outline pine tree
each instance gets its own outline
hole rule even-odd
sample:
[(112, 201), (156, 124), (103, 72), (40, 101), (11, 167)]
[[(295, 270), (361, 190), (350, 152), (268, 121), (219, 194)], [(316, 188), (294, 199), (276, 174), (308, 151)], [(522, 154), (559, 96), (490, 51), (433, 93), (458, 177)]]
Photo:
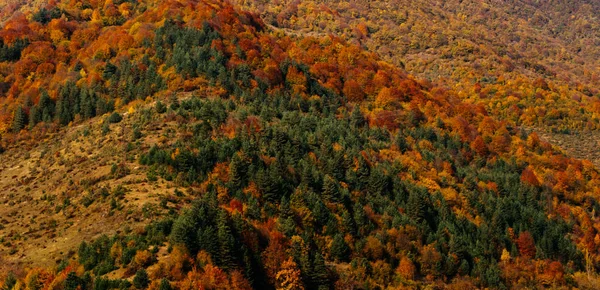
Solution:
[(373, 194), (374, 195), (380, 195), (387, 191), (389, 186), (389, 181), (388, 177), (382, 170), (377, 167), (376, 169), (372, 171), (369, 179), (368, 188), (369, 193)]
[(0, 289), (5, 290), (12, 290), (15, 286), (17, 284), (17, 280), (13, 272), (10, 272), (6, 278), (4, 282), (2, 289), (1, 287)]
[(366, 161), (361, 154), (360, 156), (359, 154), (358, 161), (358, 168), (356, 174), (356, 178), (357, 178), (356, 182), (359, 188), (360, 189), (364, 189), (367, 187), (369, 179), (370, 171), (370, 169)]
[(77, 275), (75, 272), (69, 272), (69, 273), (66, 278), (65, 283), (64, 289), (67, 290), (73, 290), (77, 289), (80, 285), (81, 284), (81, 280)]
[(360, 108), (357, 104), (354, 109), (350, 118), (350, 122), (351, 126), (355, 128), (359, 128), (363, 127), (366, 123), (365, 119), (363, 115), (360, 110)]
[(326, 175), (323, 181), (323, 187), (322, 194), (325, 199), (329, 201), (337, 201), (339, 198), (339, 191), (337, 183), (331, 176), (327, 175)]
[(165, 113), (167, 108), (166, 107), (160, 100), (157, 100), (155, 104), (155, 109), (157, 113), (161, 114)]
[(410, 192), (407, 204), (407, 214), (413, 219), (419, 222), (423, 219), (425, 212), (426, 205), (425, 195), (421, 190), (414, 190)]
[(341, 234), (337, 234), (334, 238), (331, 247), (330, 252), (331, 250), (331, 254), (336, 260), (341, 261), (348, 261), (349, 259), (350, 249), (346, 242)]
[(72, 121), (71, 109), (70, 105), (69, 100), (64, 97), (61, 96), (57, 101), (57, 114), (58, 120), (61, 125), (65, 125), (70, 124), (68, 123)]
[(232, 269), (235, 265), (235, 240), (232, 234), (231, 229), (228, 224), (227, 215), (225, 211), (220, 211), (218, 216), (217, 223), (217, 236), (219, 243), (219, 251), (220, 249), (219, 258), (220, 265), (225, 269)]
[(342, 221), (344, 230), (349, 233), (353, 236), (355, 236), (357, 232), (356, 229), (356, 224), (350, 213), (346, 210), (344, 210), (342, 214)]
[(242, 187), (243, 187), (243, 182), (246, 175), (247, 167), (245, 163), (239, 155), (240, 154), (235, 154), (232, 158), (232, 159), (230, 163), (230, 181), (233, 186), (238, 189)]
[(41, 121), (47, 122), (51, 122), (54, 117), (55, 111), (55, 105), (48, 94), (45, 90), (42, 90), (40, 97), (40, 98), (37, 105), (41, 114)]
[(334, 177), (338, 180), (344, 180), (344, 179), (346, 172), (346, 164), (343, 150), (338, 152), (335, 152), (333, 158), (330, 163), (330, 171), (333, 177)]
[(310, 279), (313, 285), (318, 287), (322, 286), (327, 286), (329, 283), (329, 273), (323, 257), (318, 251), (315, 255), (313, 262), (313, 267), (310, 275)]
[(252, 257), (250, 251), (244, 245), (243, 250), (243, 256), (244, 274), (245, 278), (251, 283), (249, 284), (254, 284), (255, 273), (254, 269), (254, 265)]
[(208, 227), (198, 229), (197, 235), (198, 239), (197, 245), (199, 245), (200, 249), (204, 250), (209, 253), (214, 260), (218, 259), (220, 254), (220, 250), (219, 241), (215, 238), (217, 235), (217, 230), (212, 226), (206, 226)]
[(402, 134), (398, 133), (395, 139), (395, 143), (399, 150), (403, 153), (407, 151), (409, 147), (408, 143), (407, 143), (406, 139)]
[(159, 286), (159, 290), (172, 290), (172, 287), (170, 283), (166, 278), (162, 278), (160, 283)]
[(27, 116), (25, 112), (22, 108), (21, 106), (18, 106), (14, 113), (13, 124), (13, 132), (17, 133), (21, 131), (25, 126), (26, 123), (27, 125)]
[(29, 117), (29, 128), (33, 128), (35, 125), (41, 121), (41, 113), (37, 105), (35, 105), (30, 108)]
[(145, 269), (139, 269), (134, 277), (133, 282), (134, 287), (138, 289), (146, 289), (150, 283), (150, 280), (147, 273)]
[(172, 227), (171, 235), (171, 239), (173, 243), (178, 244), (184, 244), (190, 252), (195, 253), (198, 249), (198, 238), (196, 232), (197, 225), (194, 219), (190, 213), (184, 211), (174, 223)]

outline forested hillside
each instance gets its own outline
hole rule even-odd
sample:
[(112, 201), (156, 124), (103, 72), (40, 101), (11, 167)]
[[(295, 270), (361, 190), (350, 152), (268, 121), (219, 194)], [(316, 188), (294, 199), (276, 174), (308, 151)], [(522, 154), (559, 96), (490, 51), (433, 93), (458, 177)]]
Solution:
[[(599, 173), (591, 162), (571, 158), (520, 125), (485, 103), (466, 99), (460, 81), (456, 87), (417, 78), (339, 35), (301, 34), (276, 28), (255, 14), (218, 0), (162, 0), (122, 1), (64, 0), (10, 17), (0, 31), (0, 130), (2, 144), (0, 185), (10, 193), (0, 193), (0, 284), (3, 289), (408, 289), (428, 286), (459, 289), (556, 287), (590, 289), (600, 281), (595, 271), (600, 268)], [(537, 82), (541, 107), (550, 104), (545, 97), (557, 95), (556, 109), (567, 109), (575, 102), (576, 126), (596, 123), (585, 104), (561, 93), (558, 77)], [(511, 89), (513, 94), (529, 94), (526, 83)], [(35, 257), (52, 257), (39, 264)], [(574, 94), (578, 91), (569, 86), (564, 89)]]
[(598, 128), (598, 82), (600, 74), (600, 28), (598, 20), (600, 5), (597, 1), (461, 1), (398, 0), (390, 1), (295, 1), (236, 0), (241, 6), (261, 14), (267, 24), (302, 34), (310, 33), (333, 34), (376, 52), (383, 58), (418, 76), (454, 89), (460, 97), (469, 101), (484, 104), (490, 113), (520, 125), (550, 127), (559, 132)]

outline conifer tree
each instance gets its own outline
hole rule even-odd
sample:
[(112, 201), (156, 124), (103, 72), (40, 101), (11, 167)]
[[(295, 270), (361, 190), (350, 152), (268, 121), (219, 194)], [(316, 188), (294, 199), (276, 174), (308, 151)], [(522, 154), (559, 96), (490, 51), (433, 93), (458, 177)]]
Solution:
[(246, 173), (247, 170), (245, 162), (242, 159), (239, 154), (236, 153), (232, 158), (232, 159), (230, 163), (230, 181), (234, 188), (241, 188), (243, 185), (243, 183)]
[(359, 128), (363, 127), (366, 123), (365, 119), (361, 111), (360, 112), (360, 107), (359, 105), (355, 105), (355, 107), (351, 114), (350, 121), (351, 126), (355, 128)]
[(146, 289), (150, 283), (150, 280), (147, 273), (145, 269), (142, 268), (137, 271), (135, 277), (134, 275), (133, 284), (136, 289)]
[(217, 236), (219, 243), (219, 259), (221, 266), (225, 269), (230, 269), (235, 267), (235, 240), (232, 234), (231, 228), (229, 227), (227, 215), (225, 211), (220, 211), (218, 216), (217, 223)]
[(172, 287), (170, 283), (166, 278), (162, 278), (160, 283), (159, 286), (159, 290), (172, 290)]
[(323, 257), (318, 251), (315, 255), (313, 262), (313, 266), (312, 270), (310, 274), (310, 279), (313, 285), (319, 287), (328, 285), (329, 281), (329, 275), (328, 270)]
[(348, 246), (346, 242), (341, 234), (336, 234), (331, 245), (331, 254), (336, 260), (343, 261), (348, 261), (349, 259), (350, 248)]
[(18, 106), (14, 113), (13, 122), (13, 132), (17, 133), (21, 131), (25, 126), (27, 123), (27, 116), (25, 112), (21, 106)]
[(339, 197), (339, 191), (337, 183), (331, 176), (327, 175), (326, 175), (323, 181), (323, 188), (322, 193), (324, 198), (329, 201), (337, 201)]

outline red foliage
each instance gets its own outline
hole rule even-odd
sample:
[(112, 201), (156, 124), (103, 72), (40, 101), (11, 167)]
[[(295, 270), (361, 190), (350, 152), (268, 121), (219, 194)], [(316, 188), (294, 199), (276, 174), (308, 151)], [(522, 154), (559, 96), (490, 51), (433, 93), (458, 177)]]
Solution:
[(478, 155), (482, 156), (486, 156), (489, 152), (486, 144), (481, 136), (477, 136), (475, 140), (471, 143), (471, 149), (475, 151)]
[(521, 256), (531, 258), (535, 256), (536, 252), (535, 243), (533, 238), (529, 232), (525, 231), (520, 233), (518, 238), (516, 242), (517, 244), (518, 249)]
[(533, 171), (531, 166), (528, 166), (528, 167), (524, 169), (521, 175), (521, 181), (524, 183), (534, 186), (539, 186), (540, 184), (540, 182), (537, 177)]

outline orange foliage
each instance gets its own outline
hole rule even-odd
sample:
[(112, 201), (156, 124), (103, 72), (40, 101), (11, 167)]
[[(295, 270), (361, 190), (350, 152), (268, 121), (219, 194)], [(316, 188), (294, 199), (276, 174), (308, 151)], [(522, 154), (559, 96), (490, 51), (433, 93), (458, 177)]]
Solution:
[(363, 100), (365, 96), (365, 94), (363, 90), (358, 82), (352, 79), (351, 80), (347, 80), (344, 84), (343, 91), (344, 94), (350, 102), (359, 102)]
[(415, 276), (416, 268), (410, 259), (404, 256), (400, 261), (398, 266), (396, 270), (396, 274), (397, 273), (405, 279), (409, 280), (413, 280)]
[(300, 270), (297, 265), (291, 257), (290, 257), (281, 264), (281, 270), (277, 272), (276, 277), (277, 284), (277, 289), (296, 290), (300, 290), (304, 289), (302, 283), (301, 274)]
[(534, 186), (539, 186), (540, 184), (540, 182), (537, 177), (533, 171), (533, 169), (531, 166), (527, 166), (522, 172), (521, 177), (521, 181), (527, 184)]

